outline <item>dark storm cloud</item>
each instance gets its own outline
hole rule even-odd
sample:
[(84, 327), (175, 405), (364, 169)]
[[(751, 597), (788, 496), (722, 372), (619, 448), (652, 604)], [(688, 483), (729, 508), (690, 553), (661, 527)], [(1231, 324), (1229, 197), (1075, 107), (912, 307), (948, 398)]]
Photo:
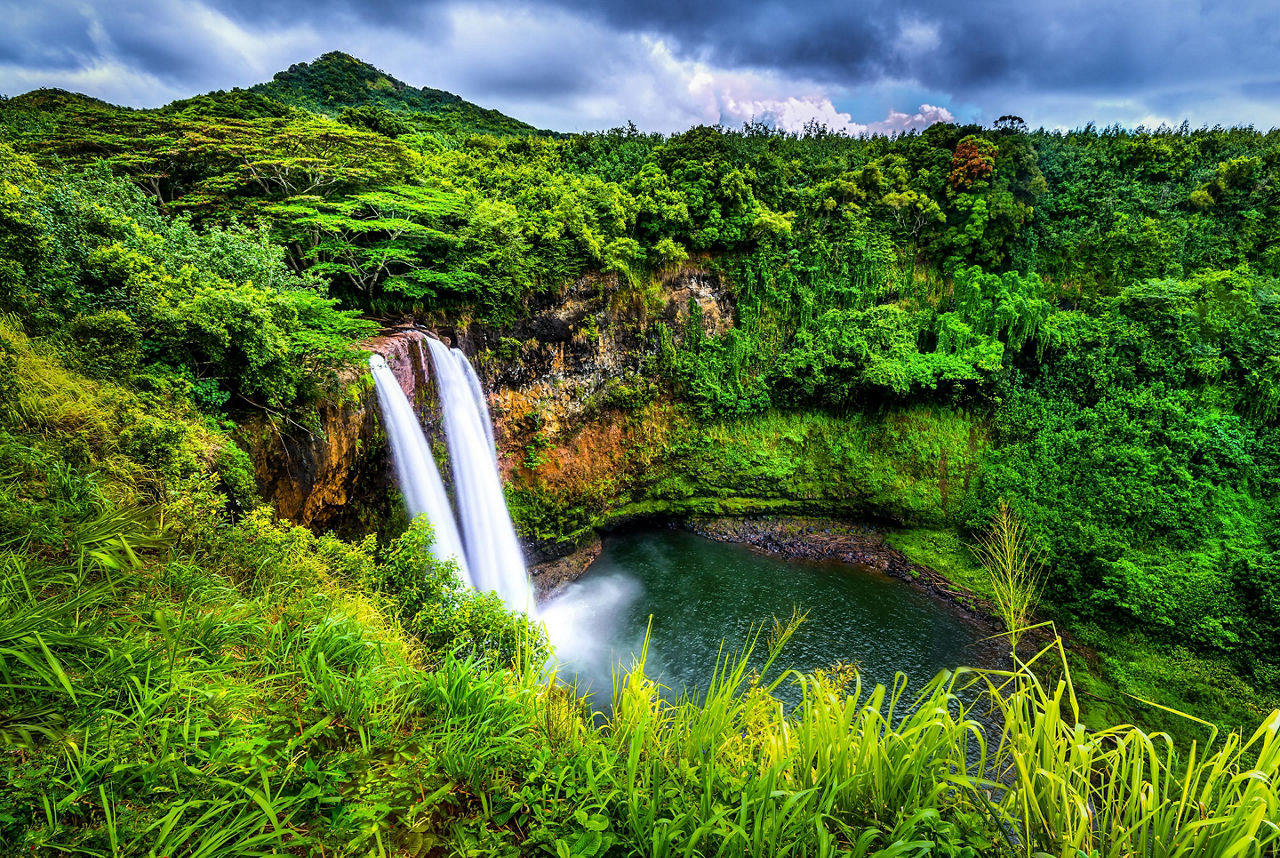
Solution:
[(881, 72), (890, 56), (885, 44), (886, 19), (848, 3), (819, 2), (815, 3), (739, 3), (716, 0), (708, 2), (673, 2), (635, 3), (613, 0), (598, 3), (581, 0), (543, 0), (548, 4), (573, 9), (582, 15), (598, 18), (621, 30), (646, 32), (674, 39), (684, 53), (725, 65), (783, 69), (826, 78), (861, 78)]
[(86, 38), (82, 39), (80, 44), (38, 44), (29, 42), (23, 34), (9, 32), (0, 33), (0, 64), (8, 64), (66, 70), (79, 67), (93, 50), (93, 44)]
[[(709, 46), (711, 56), (734, 65), (791, 69), (812, 77), (864, 80), (881, 77), (889, 71), (891, 56), (884, 46), (890, 34), (885, 21), (867, 20), (840, 10), (827, 10), (817, 14), (799, 13), (779, 9), (772, 21), (757, 20), (754, 26), (744, 29), (739, 39)], [(690, 36), (686, 34), (678, 37), (683, 44)], [(711, 32), (722, 33), (722, 27), (713, 27)]]
[(437, 9), (446, 4), (432, 0), (421, 2), (406, 2), (402, 0), (287, 0), (283, 2), (264, 2), (260, 0), (220, 0), (212, 4), (233, 19), (243, 24), (256, 25), (288, 25), (305, 20), (321, 26), (325, 20), (339, 26), (345, 21), (358, 20), (379, 26), (416, 26), (433, 17)]
[(52, 4), (52, 8), (36, 3), (10, 8), (0, 5), (0, 13), (4, 20), (4, 26), (0, 28), (0, 63), (62, 69), (75, 68), (94, 52), (94, 44), (88, 30), (87, 22), (73, 7), (59, 8)]
[(227, 59), (220, 47), (203, 39), (191, 20), (180, 14), (165, 14), (168, 10), (149, 8), (132, 10), (124, 9), (103, 17), (99, 25), (115, 52), (129, 60), (131, 64), (159, 77), (182, 81), (201, 81)]
[[(672, 73), (666, 56), (725, 77), (750, 73), (798, 89), (807, 100), (904, 87), (935, 104), (970, 105), (970, 113), (990, 104), (1040, 106), (1047, 121), (1084, 122), (1089, 104), (1142, 117), (1155, 109), (1172, 116), (1270, 106), (1279, 95), (1272, 66), (1280, 41), (1280, 5), (1268, 0), (1214, 3), (1191, 0), (967, 0), (540, 0), (106, 0), (1, 0), (0, 88), (36, 80), (72, 81), (115, 68), (115, 92), (151, 79), (153, 99), (263, 81), (273, 72), (335, 48), (353, 53), (415, 84), (452, 87), (473, 100), (510, 98), (515, 105), (604, 103), (643, 104), (652, 116), (668, 87), (681, 88), (687, 110), (703, 110), (716, 99)], [(743, 103), (764, 104), (787, 93), (752, 94), (741, 87), (733, 96)], [(653, 82), (647, 93), (633, 95), (638, 74)], [(891, 105), (912, 114), (919, 102)], [(645, 52), (660, 42), (662, 56)]]
[(48, 0), (42, 3), (31, 3), (26, 14), (19, 9), (12, 17), (6, 16), (8, 25), (0, 36), (0, 63), (49, 71), (71, 71), (85, 69), (106, 62), (118, 62), (132, 71), (175, 82), (200, 85), (229, 61), (227, 46), (207, 33), (207, 12), (194, 4), (168, 2), (164, 0), (143, 0), (133, 3), (84, 3), (73, 0)]
[[(1120, 4), (1090, 0), (1083, 3), (927, 0), (845, 2), (841, 0), (746, 4), (733, 0), (639, 3), (628, 0), (559, 0), (583, 14), (600, 17), (616, 27), (665, 34), (677, 39), (682, 48), (717, 61), (780, 69), (830, 82), (863, 83), (884, 76), (913, 79), (928, 87), (951, 91), (1013, 83), (1054, 90), (1084, 88), (1100, 90), (1130, 88), (1197, 74), (1197, 62), (1248, 70), (1251, 62), (1269, 62), (1280, 41), (1280, 7), (1268, 0), (1226, 4), (1152, 0)], [(935, 28), (939, 40), (933, 49), (913, 54), (898, 37), (903, 25)]]
[[(227, 73), (246, 66), (240, 36), (244, 34), (266, 37), (292, 29), (305, 28), (316, 33), (326, 49), (352, 31), (387, 30), (430, 32), (438, 39), (448, 36), (448, 24), (442, 3), (391, 0), (307, 0), (303, 2), (255, 2), (251, 0), (210, 0), (202, 3), (185, 0), (42, 0), (21, 4), (0, 0), (0, 12), (6, 25), (0, 29), (0, 64), (53, 71), (83, 69), (104, 62), (119, 62), (131, 71), (197, 90), (253, 82), (257, 79), (227, 81)], [(290, 61), (308, 60), (311, 56), (294, 56)]]

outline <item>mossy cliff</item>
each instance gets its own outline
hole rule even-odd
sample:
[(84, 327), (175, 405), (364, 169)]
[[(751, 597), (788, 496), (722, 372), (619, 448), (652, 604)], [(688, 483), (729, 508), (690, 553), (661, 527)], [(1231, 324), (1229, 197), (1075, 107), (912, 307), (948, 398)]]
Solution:
[[(332, 530), (344, 536), (357, 537), (383, 528), (388, 520), (401, 520), (387, 448), (371, 377), (364, 371), (347, 373), (342, 396), (321, 400), (300, 421), (269, 413), (241, 424), (240, 438), (249, 448), (262, 495), (272, 499), (281, 518), (321, 531)], [(384, 356), (408, 398), (422, 407), (427, 395), (422, 384), (423, 355), (418, 345), (419, 335), (408, 330), (390, 330), (365, 342), (365, 347)]]
[[(638, 518), (821, 512), (898, 523), (939, 525), (961, 520), (989, 433), (983, 421), (961, 410), (923, 406), (839, 414), (791, 410), (724, 420), (701, 415), (671, 396), (658, 371), (664, 333), (686, 336), (692, 317), (706, 335), (721, 334), (732, 326), (733, 300), (716, 275), (702, 268), (686, 267), (643, 289), (612, 275), (590, 275), (524, 306), (515, 324), (500, 326), (444, 316), (418, 318), (417, 322), (471, 355), (488, 391), (512, 512), (534, 560), (552, 559), (590, 541), (596, 530)], [(346, 400), (320, 404), (312, 428), (264, 420), (254, 424), (254, 459), (263, 489), (285, 517), (318, 529), (367, 530), (374, 512), (384, 519), (392, 513), (387, 452), (371, 387), (363, 379), (353, 379)], [(396, 369), (407, 394), (420, 404), (429, 432), (436, 424), (433, 392), (421, 384), (420, 355), (410, 335), (391, 333), (367, 343)]]

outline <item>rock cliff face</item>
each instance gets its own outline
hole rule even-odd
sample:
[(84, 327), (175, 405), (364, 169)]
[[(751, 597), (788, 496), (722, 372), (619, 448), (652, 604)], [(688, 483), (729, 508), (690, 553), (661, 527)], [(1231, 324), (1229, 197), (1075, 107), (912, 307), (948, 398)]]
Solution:
[[(599, 529), (639, 519), (688, 516), (819, 515), (940, 526), (963, 502), (986, 444), (986, 427), (964, 411), (925, 407), (875, 414), (773, 413), (720, 420), (701, 417), (673, 401), (661, 366), (667, 346), (678, 346), (696, 321), (708, 336), (725, 331), (735, 316), (730, 294), (708, 270), (690, 267), (642, 287), (609, 275), (585, 276), (516, 310), (511, 325), (486, 324), (456, 313), (407, 318), (366, 345), (384, 355), (413, 402), (431, 441), (440, 441), (434, 391), (423, 365), (422, 330), (463, 349), (475, 365), (487, 392), (510, 507), (531, 563), (544, 563), (584, 549), (588, 557)], [(397, 530), (403, 522), (377, 403), (367, 372), (356, 372), (343, 399), (321, 404), (306, 427), (259, 420), (248, 432), (264, 495), (274, 500), (281, 515), (306, 526), (350, 536)], [(548, 585), (571, 574), (569, 566), (546, 576)]]
[[(588, 275), (523, 307), (516, 324), (500, 327), (442, 315), (410, 319), (366, 343), (369, 350), (383, 355), (408, 396), (418, 407), (430, 436), (438, 422), (431, 388), (415, 322), (470, 355), (488, 392), (504, 479), (517, 479), (537, 464), (551, 480), (560, 475), (578, 482), (604, 476), (619, 463), (610, 459), (629, 444), (634, 431), (609, 420), (610, 397), (647, 383), (645, 362), (654, 355), (653, 326), (660, 321), (677, 331), (687, 324), (691, 304), (697, 304), (706, 333), (719, 332), (732, 323), (732, 305), (716, 277), (699, 268), (687, 268), (646, 289), (619, 282), (615, 275)], [(283, 517), (311, 528), (353, 536), (375, 531), (381, 522), (394, 515), (390, 461), (373, 388), (366, 374), (356, 373), (349, 381), (347, 397), (318, 405), (311, 425), (286, 424), (265, 418), (248, 423), (242, 431), (251, 449), (261, 489)], [(540, 561), (563, 552), (530, 539), (525, 547), (532, 558)]]
[[(391, 493), (392, 487), (386, 443), (371, 378), (359, 371), (346, 380), (347, 390), (345, 397), (319, 403), (307, 425), (264, 417), (246, 424), (240, 431), (249, 444), (261, 491), (275, 503), (279, 516), (319, 531), (332, 530), (346, 536), (359, 536), (374, 530), (393, 513)], [(410, 401), (421, 404), (424, 400), (422, 334), (413, 330), (392, 330), (367, 342), (369, 350), (383, 355)]]
[[(616, 275), (589, 275), (525, 308), (520, 321), (506, 328), (439, 319), (424, 320), (425, 324), (451, 339), (473, 358), (490, 394), (490, 402), (500, 433), (499, 446), (506, 440), (509, 453), (516, 453), (535, 433), (551, 441), (581, 427), (584, 421), (608, 406), (610, 391), (628, 382), (644, 381), (656, 351), (655, 328), (660, 322), (680, 335), (688, 321), (690, 302), (698, 305), (706, 334), (717, 333), (732, 325), (732, 303), (716, 277), (703, 269), (689, 268), (674, 272), (648, 290), (621, 283)], [(517, 465), (521, 456), (512, 455), (504, 462), (509, 470)]]

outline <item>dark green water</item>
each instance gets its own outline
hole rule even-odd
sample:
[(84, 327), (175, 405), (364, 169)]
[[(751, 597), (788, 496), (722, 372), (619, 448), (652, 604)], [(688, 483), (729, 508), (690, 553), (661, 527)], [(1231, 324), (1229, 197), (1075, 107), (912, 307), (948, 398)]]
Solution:
[[(943, 669), (965, 665), (992, 666), (998, 661), (1000, 645), (979, 641), (985, 634), (945, 604), (905, 582), (845, 564), (788, 560), (760, 554), (743, 546), (719, 543), (676, 530), (653, 530), (609, 537), (599, 558), (576, 584), (543, 611), (564, 666), (561, 674), (608, 697), (610, 669), (619, 663), (628, 667), (639, 654), (650, 617), (653, 623), (645, 672), (674, 691), (703, 689), (715, 666), (722, 640), (729, 651), (741, 647), (753, 625), (790, 617), (793, 606), (809, 616), (784, 651), (777, 665), (807, 671), (841, 662), (857, 663), (865, 682), (892, 684), (896, 671), (905, 672), (916, 689)], [(783, 687), (778, 695), (792, 702), (795, 695)]]

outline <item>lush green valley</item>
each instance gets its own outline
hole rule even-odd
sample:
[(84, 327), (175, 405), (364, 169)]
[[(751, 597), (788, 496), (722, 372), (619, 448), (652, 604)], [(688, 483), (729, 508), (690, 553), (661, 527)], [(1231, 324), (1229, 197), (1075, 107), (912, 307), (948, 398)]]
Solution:
[[(249, 90), (217, 92), (143, 112), (49, 89), (0, 101), (0, 783), (0, 846), (33, 855), (857, 854), (1268, 855), (1280, 839), (1280, 131), (1212, 128), (1028, 130), (1018, 118), (884, 137), (700, 127), (669, 137), (636, 130), (555, 136), (437, 90), (416, 90), (344, 55), (330, 54)], [(653, 518), (801, 514), (875, 523), (904, 554), (984, 598), (993, 593), (970, 547), (1006, 500), (1045, 559), (1038, 615), (1067, 635), (1007, 674), (944, 673), (909, 707), (841, 665), (813, 676), (785, 674), (787, 623), (753, 641), (776, 669), (759, 677), (730, 657), (702, 703), (663, 701), (638, 669), (620, 679), (608, 720), (545, 675), (543, 633), (429, 559), (430, 528), (395, 526), (350, 542), (280, 520), (261, 488), (243, 426), (321, 437), (317, 404), (367, 399), (361, 344), (387, 324), (414, 321), (468, 343), (494, 395), (510, 505), (522, 534), (543, 553), (565, 554), (607, 526)], [(958, 687), (983, 685), (1006, 730), (985, 736), (960, 710)], [(804, 703), (787, 714), (767, 693), (771, 682), (800, 682)]]

